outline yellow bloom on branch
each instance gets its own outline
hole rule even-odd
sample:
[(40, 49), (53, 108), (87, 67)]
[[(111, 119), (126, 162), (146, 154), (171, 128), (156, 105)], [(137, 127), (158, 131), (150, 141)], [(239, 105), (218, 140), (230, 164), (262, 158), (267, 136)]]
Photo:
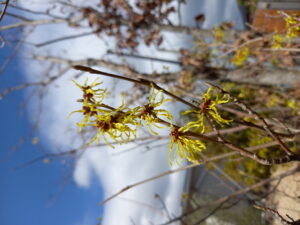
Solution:
[(237, 66), (241, 66), (245, 63), (248, 58), (250, 54), (250, 51), (248, 47), (243, 47), (241, 48), (240, 48), (236, 51), (234, 56), (233, 56), (232, 60), (231, 60), (233, 64)]
[[(171, 99), (164, 99), (162, 94), (161, 91), (157, 91), (156, 93), (153, 86), (149, 95), (148, 102), (147, 104), (143, 106), (139, 106), (132, 110), (132, 111), (135, 116), (136, 117), (141, 119), (144, 120), (148, 128), (153, 134), (158, 135), (158, 133), (153, 130), (151, 126), (153, 126), (159, 128), (165, 128), (164, 126), (160, 126), (158, 125), (160, 117), (164, 117), (168, 119), (170, 123), (172, 121), (173, 117), (167, 110), (163, 109), (158, 109), (156, 108), (162, 105), (166, 102), (170, 100)], [(157, 99), (159, 94), (161, 95), (161, 96), (160, 100)]]
[(272, 48), (275, 49), (279, 49), (283, 47), (283, 43), (285, 42), (285, 37), (279, 34), (275, 34), (274, 36), (273, 34), (272, 41)]
[[(89, 122), (90, 122), (91, 118), (95, 117), (97, 115), (103, 111), (97, 107), (97, 104), (92, 104), (85, 100), (83, 100), (83, 105), (81, 110), (77, 110), (70, 113), (68, 117), (75, 113), (79, 113), (83, 114), (84, 118), (81, 123), (82, 124)], [(81, 128), (80, 129), (81, 131)]]
[[(172, 127), (170, 144), (168, 157), (170, 165), (172, 166), (172, 158), (176, 161), (177, 165), (181, 162), (183, 158), (185, 158), (189, 161), (195, 163), (199, 163), (198, 158), (199, 160), (199, 152), (200, 152), (206, 148), (205, 144), (199, 140), (197, 139), (193, 139), (187, 136), (182, 132), (181, 128), (179, 129), (175, 127)], [(176, 145), (176, 149), (174, 152), (173, 150), (175, 144)], [(179, 159), (181, 161), (178, 161), (178, 157)], [(172, 157), (172, 153), (173, 153), (173, 157)]]
[(210, 117), (210, 119), (216, 122), (220, 125), (228, 124), (232, 121), (231, 120), (227, 120), (221, 117), (216, 107), (217, 105), (227, 103), (229, 102), (230, 98), (228, 95), (221, 95), (223, 96), (217, 95), (213, 96), (211, 92), (212, 92), (213, 88), (209, 88), (205, 94), (204, 95), (202, 100), (202, 104), (199, 110), (189, 110), (183, 113), (184, 114), (194, 113), (197, 114), (197, 119), (196, 121), (192, 121), (188, 123), (183, 127), (182, 126), (181, 131), (185, 132), (189, 130), (194, 130), (203, 133), (205, 132), (205, 118), (206, 116)]
[(130, 140), (136, 136), (137, 129), (140, 123), (136, 118), (132, 116), (132, 110), (125, 108), (124, 98), (123, 98), (121, 106), (115, 109), (100, 103), (99, 107), (102, 107), (101, 113), (94, 116), (95, 119), (89, 123), (76, 123), (80, 128), (85, 127), (97, 127), (97, 132), (95, 135), (88, 143), (89, 144), (95, 141), (100, 142), (100, 136), (102, 136), (106, 144), (113, 148), (115, 148), (108, 142), (107, 136), (116, 142), (120, 144), (125, 143)]
[(88, 80), (89, 79), (86, 79), (83, 85), (78, 84), (76, 81), (72, 80), (78, 88), (79, 87), (83, 92), (83, 101), (86, 101), (94, 103), (98, 102), (102, 102), (107, 92), (107, 90), (105, 89), (94, 88), (96, 87), (103, 83), (104, 82), (98, 82), (98, 79), (95, 79), (93, 83), (89, 85), (87, 84)]
[(291, 38), (296, 37), (300, 35), (300, 19), (296, 19), (296, 16), (289, 16), (285, 17), (285, 18), (287, 29), (287, 38)]
[(218, 43), (224, 42), (225, 36), (224, 32), (223, 32), (222, 28), (217, 26), (218, 27), (215, 27), (212, 29), (214, 40), (217, 44)]
[(88, 79), (86, 79), (83, 85), (78, 84), (76, 81), (72, 80), (76, 86), (80, 88), (82, 90), (83, 94), (83, 99), (78, 100), (83, 103), (82, 104), (82, 109), (71, 112), (68, 117), (75, 113), (82, 113), (84, 116), (84, 120), (80, 123), (83, 124), (89, 122), (92, 117), (97, 115), (102, 112), (101, 111), (98, 106), (101, 104), (107, 92), (108, 91), (105, 89), (94, 88), (96, 87), (103, 83), (101, 82), (99, 83), (97, 78), (92, 84), (88, 85), (88, 83), (87, 85)]
[[(96, 118), (93, 122), (89, 123), (76, 124), (81, 127), (89, 126), (96, 127), (97, 131), (95, 135), (87, 144), (89, 144), (95, 141), (100, 142), (100, 136), (102, 136), (106, 144), (113, 148), (114, 148), (114, 146), (110, 144), (107, 138), (107, 136), (116, 142), (120, 144), (122, 143), (126, 143), (128, 141), (132, 139), (130, 138), (136, 137), (137, 123), (135, 120), (129, 120), (120, 113), (119, 114), (115, 112), (112, 111), (108, 112), (96, 116)], [(126, 123), (123, 121), (126, 120)]]
[(97, 78), (92, 84), (88, 85), (86, 80), (83, 85), (78, 84), (77, 82), (73, 81), (83, 92), (83, 99), (79, 100), (82, 102), (82, 109), (72, 112), (69, 116), (75, 113), (83, 113), (84, 118), (81, 122), (76, 124), (80, 127), (80, 131), (85, 127), (95, 127), (97, 131), (95, 135), (87, 144), (89, 144), (95, 141), (100, 141), (100, 136), (102, 136), (106, 144), (114, 148), (109, 142), (108, 139), (109, 138), (120, 144), (125, 143), (133, 137), (137, 137), (136, 136), (137, 127), (141, 124), (138, 120), (132, 116), (132, 112), (130, 108), (125, 107), (124, 95), (122, 99), (122, 104), (118, 108), (114, 108), (106, 105), (102, 103), (103, 100), (106, 94), (106, 89), (101, 89), (97, 87), (102, 83), (97, 82)]

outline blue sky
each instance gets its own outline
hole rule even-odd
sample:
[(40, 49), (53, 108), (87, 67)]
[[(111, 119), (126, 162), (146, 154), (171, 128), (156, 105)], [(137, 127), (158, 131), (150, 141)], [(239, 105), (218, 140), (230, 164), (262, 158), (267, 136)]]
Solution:
[[(43, 154), (40, 149), (47, 148), (42, 142), (37, 145), (32, 145), (32, 139), (34, 135), (26, 110), (22, 110), (21, 104), (25, 102), (24, 91), (15, 91), (8, 95), (0, 101), (0, 105), (1, 109), (0, 114), (1, 121), (0, 132), (1, 137), (0, 148), (0, 171), (1, 175), (0, 186), (0, 224), (7, 225), (45, 225), (62, 224), (66, 225), (97, 224), (97, 218), (101, 216), (102, 210), (98, 203), (102, 200), (102, 191), (98, 181), (88, 188), (82, 188), (77, 186), (73, 180), (72, 168), (58, 161), (52, 161), (47, 165), (41, 160), (31, 165), (14, 170), (14, 168), (19, 166)], [(15, 86), (23, 82), (22, 69), (21, 64), (18, 63), (18, 58), (15, 58), (0, 76), (0, 94), (5, 88)], [(0, 65), (4, 62), (7, 56), (11, 54), (14, 46), (10, 47), (6, 44), (6, 48), (0, 49)], [(15, 148), (22, 140), (25, 142), (17, 148)]]

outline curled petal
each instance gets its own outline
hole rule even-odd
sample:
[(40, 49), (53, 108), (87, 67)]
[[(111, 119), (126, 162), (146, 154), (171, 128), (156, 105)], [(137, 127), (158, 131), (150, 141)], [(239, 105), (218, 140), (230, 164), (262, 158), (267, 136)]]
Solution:
[(197, 119), (194, 121), (189, 122), (180, 129), (181, 132), (186, 132), (190, 130), (193, 130), (197, 132), (204, 133), (205, 131), (205, 116), (209, 116), (212, 120), (216, 122), (220, 125), (229, 124), (233, 121), (222, 118), (218, 111), (216, 107), (217, 105), (227, 103), (230, 101), (230, 97), (227, 95), (219, 95), (213, 96), (212, 93), (213, 88), (209, 88), (205, 94), (204, 94), (201, 107), (199, 107), (199, 110), (189, 110), (181, 114), (185, 115), (190, 113), (194, 113), (197, 115)]
[[(171, 138), (168, 156), (169, 156), (169, 162), (172, 167), (172, 158), (173, 158), (178, 165), (185, 157), (188, 161), (195, 163), (200, 163), (198, 162), (199, 156), (199, 152), (203, 151), (206, 147), (206, 145), (201, 141), (197, 139), (193, 139), (187, 136), (177, 128), (172, 127), (172, 131), (171, 134)], [(174, 145), (175, 143), (176, 145), (176, 149), (177, 150), (173, 151)], [(172, 153), (173, 153), (173, 157), (172, 157)]]

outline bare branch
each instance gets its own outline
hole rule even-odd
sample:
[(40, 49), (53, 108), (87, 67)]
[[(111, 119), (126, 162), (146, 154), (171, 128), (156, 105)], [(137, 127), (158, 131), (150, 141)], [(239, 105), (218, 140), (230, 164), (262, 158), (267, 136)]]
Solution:
[(272, 213), (274, 215), (279, 218), (279, 219), (283, 225), (300, 225), (300, 220), (294, 221), (292, 218), (288, 217), (292, 220), (290, 221), (286, 220), (283, 216), (280, 215), (278, 211), (275, 210), (268, 207), (262, 206), (263, 205), (254, 204), (253, 206), (258, 209), (262, 210), (263, 211)]
[(159, 62), (172, 64), (181, 65), (181, 62), (173, 60), (171, 60), (160, 58), (155, 57), (145, 56), (134, 54), (121, 53), (113, 52), (112, 50), (108, 50), (107, 53), (107, 54), (111, 54), (123, 56), (134, 58), (148, 60), (153, 61), (157, 61)]
[[(298, 161), (300, 160), (298, 156), (294, 154), (287, 155), (279, 158), (271, 158), (265, 159), (256, 154), (251, 152), (246, 149), (224, 140), (216, 140), (205, 135), (194, 133), (189, 131), (184, 133), (185, 135), (198, 138), (216, 143), (224, 145), (229, 148), (233, 150), (237, 151), (242, 155), (246, 157), (250, 158), (264, 165), (282, 164), (287, 163), (293, 161)], [(77, 65), (72, 68), (79, 70), (90, 73), (102, 75), (118, 79), (127, 81), (141, 85), (147, 86), (151, 87), (151, 86), (165, 94), (193, 108), (199, 109), (199, 107), (173, 94), (159, 86), (155, 83), (151, 81), (145, 79), (141, 79), (137, 80), (126, 77), (113, 74), (92, 69), (93, 68)], [(158, 118), (159, 123), (161, 123), (171, 127), (170, 123)], [(280, 143), (276, 140), (280, 146), (285, 144), (280, 140)], [(173, 125), (173, 127), (179, 129), (180, 127)]]
[[(118, 196), (123, 193), (132, 188), (143, 184), (171, 174), (190, 169), (201, 165), (199, 164), (192, 164), (184, 167), (172, 170), (167, 171), (157, 175), (144, 180), (138, 182), (127, 186), (123, 188), (118, 192), (101, 202), (100, 205), (102, 205)], [(229, 152), (231, 153), (227, 153), (219, 155), (200, 161), (198, 162), (202, 164), (226, 158), (238, 154), (238, 152)], [(254, 151), (263, 148), (271, 146), (275, 144), (276, 145), (275, 141), (271, 143), (269, 143), (258, 146), (251, 147), (246, 150), (250, 151)], [(269, 182), (273, 181), (271, 180), (272, 181), (267, 181)]]
[(37, 44), (34, 45), (37, 47), (43, 47), (47, 45), (53, 44), (59, 42), (68, 40), (73, 39), (75, 39), (88, 36), (95, 34), (95, 32), (93, 31), (91, 32), (87, 32), (79, 34), (67, 36), (51, 40), (41, 43)]
[(239, 100), (239, 99), (227, 92), (221, 88), (213, 84), (209, 83), (208, 83), (209, 85), (214, 87), (221, 91), (223, 94), (227, 94), (228, 95), (232, 98), (234, 102), (244, 110), (246, 110), (249, 114), (254, 116), (255, 119), (263, 123), (263, 127), (268, 134), (275, 140), (276, 140), (283, 150), (289, 155), (293, 155), (297, 158), (298, 158), (281, 140), (276, 134), (270, 127), (263, 117), (262, 117), (257, 113), (245, 104)]
[(173, 98), (184, 104), (197, 109), (198, 107), (189, 102), (188, 102), (181, 98), (164, 89), (153, 82), (148, 80), (144, 79), (137, 80), (109, 73), (104, 72), (87, 67), (78, 65), (73, 66), (74, 69), (83, 71), (88, 72), (93, 74), (97, 74), (106, 76), (118, 79), (127, 81), (138, 84), (151, 87), (152, 86), (156, 89), (167, 95), (168, 95)]
[(246, 187), (235, 192), (227, 196), (223, 197), (220, 198), (212, 202), (210, 202), (205, 205), (201, 205), (197, 207), (196, 208), (182, 214), (181, 216), (174, 218), (166, 223), (162, 224), (163, 225), (167, 225), (175, 222), (182, 218), (183, 218), (195, 212), (201, 208), (204, 207), (211, 205), (218, 205), (229, 200), (230, 199), (237, 197), (237, 196), (245, 194), (257, 188), (265, 185), (268, 184), (273, 181), (282, 179), (283, 178), (294, 174), (299, 172), (300, 170), (300, 166), (297, 166), (296, 168), (280, 174), (263, 180), (253, 185)]
[(73, 18), (68, 18), (62, 19), (58, 18), (50, 19), (32, 20), (29, 19), (25, 21), (0, 27), (0, 31), (23, 27), (28, 26), (33, 26), (49, 24), (61, 24), (76, 23), (83, 19), (81, 15)]
[(3, 19), (4, 15), (5, 14), (8, 7), (9, 1), (11, 0), (7, 0), (4, 2), (4, 6), (0, 14), (0, 23), (2, 19)]

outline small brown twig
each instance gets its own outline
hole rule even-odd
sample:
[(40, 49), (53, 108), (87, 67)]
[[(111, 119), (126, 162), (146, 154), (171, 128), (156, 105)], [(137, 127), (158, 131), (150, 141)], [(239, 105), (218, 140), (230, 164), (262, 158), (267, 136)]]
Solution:
[(138, 80), (122, 76), (117, 75), (110, 73), (104, 72), (97, 70), (93, 69), (89, 67), (78, 65), (74, 65), (73, 68), (77, 70), (82, 70), (80, 71), (88, 72), (94, 74), (98, 74), (114, 78), (127, 81), (138, 84), (151, 87), (153, 86), (156, 90), (160, 91), (165, 94), (181, 102), (186, 105), (190, 106), (190, 107), (198, 109), (198, 106), (195, 105), (175, 95), (170, 92), (159, 86), (155, 83), (151, 81), (144, 79), (140, 79)]
[(134, 58), (146, 60), (155, 61), (159, 62), (172, 64), (179, 65), (182, 63), (179, 61), (171, 60), (160, 58), (148, 56), (146, 56), (134, 54), (122, 53), (124, 52), (118, 53), (111, 50), (109, 50), (108, 49), (107, 54), (111, 54), (123, 56)]
[(265, 212), (269, 212), (276, 216), (281, 222), (284, 225), (300, 225), (300, 220), (295, 221), (295, 220), (288, 215), (286, 215), (291, 221), (286, 220), (283, 216), (279, 214), (279, 212), (275, 210), (268, 207), (262, 206), (263, 205), (253, 204), (254, 207)]
[[(116, 197), (123, 193), (132, 188), (143, 184), (171, 174), (175, 173), (189, 169), (199, 166), (199, 164), (192, 164), (184, 167), (172, 170), (167, 171), (157, 175), (149, 178), (127, 186), (123, 188), (119, 191), (111, 196), (100, 203), (100, 205), (102, 205)], [(238, 154), (239, 152), (234, 151), (232, 152), (226, 153), (209, 158), (203, 160), (199, 162), (199, 163), (203, 164), (219, 160), (233, 156)], [(252, 147), (246, 149), (249, 151), (254, 151), (258, 150), (262, 148), (269, 147), (276, 144), (275, 142), (270, 142), (272, 143), (263, 144), (259, 146), (256, 146)]]
[(276, 140), (281, 148), (289, 155), (295, 155), (281, 140), (276, 134), (269, 126), (265, 119), (263, 118), (257, 113), (245, 104), (239, 100), (239, 99), (232, 95), (228, 92), (217, 86), (211, 83), (206, 83), (209, 85), (221, 91), (221, 93), (228, 95), (236, 104), (251, 115), (253, 115), (255, 119), (263, 123), (263, 127), (268, 134), (275, 140)]
[[(217, 205), (222, 203), (228, 201), (228, 199), (232, 199), (239, 196), (247, 193), (255, 189), (265, 185), (273, 181), (278, 180), (291, 175), (295, 173), (299, 172), (300, 166), (296, 167), (296, 168), (283, 173), (263, 180), (257, 183), (239, 190), (226, 196), (220, 198), (212, 202), (205, 203), (205, 205), (201, 205), (197, 207), (194, 209), (190, 210), (175, 218), (161, 225), (166, 225), (171, 224), (195, 212), (199, 210), (200, 208), (209, 206), (210, 205)], [(297, 224), (292, 224), (295, 225), (299, 225)]]
[(91, 32), (87, 32), (79, 34), (67, 36), (62, 37), (54, 39), (44, 42), (37, 44), (35, 44), (35, 47), (43, 47), (47, 45), (53, 44), (59, 42), (69, 40), (71, 39), (75, 39), (88, 36), (93, 35), (96, 33), (93, 31)]
[(3, 18), (8, 7), (9, 3), (10, 0), (6, 0), (4, 3), (4, 6), (2, 12), (1, 10), (0, 19), (0, 23)]

